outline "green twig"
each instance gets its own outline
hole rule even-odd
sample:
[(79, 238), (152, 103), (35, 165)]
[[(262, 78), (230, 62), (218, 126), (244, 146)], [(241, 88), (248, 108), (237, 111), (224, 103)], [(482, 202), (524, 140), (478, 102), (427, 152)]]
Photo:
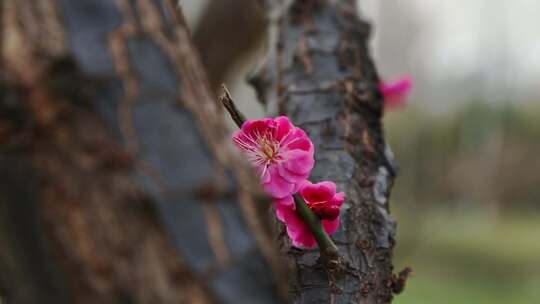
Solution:
[[(294, 199), (297, 213), (310, 229), (314, 236), (320, 249), (322, 259), (330, 273), (334, 272), (340, 264), (340, 259), (337, 247), (329, 236), (325, 231), (321, 222), (317, 215), (311, 210), (300, 195), (295, 194)], [(231, 96), (225, 85), (222, 85), (224, 93), (219, 99), (239, 128), (241, 127), (246, 117), (237, 109)]]
[(338, 249), (337, 247), (329, 236), (324, 229), (320, 219), (308, 206), (300, 195), (296, 194), (295, 193), (294, 198), (297, 213), (307, 225), (313, 234), (325, 259), (332, 260), (338, 258)]

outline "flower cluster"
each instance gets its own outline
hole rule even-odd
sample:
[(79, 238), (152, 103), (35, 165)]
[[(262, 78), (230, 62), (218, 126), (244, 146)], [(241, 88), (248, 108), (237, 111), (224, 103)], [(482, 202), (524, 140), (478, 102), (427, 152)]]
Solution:
[(233, 135), (233, 140), (236, 146), (243, 151), (260, 176), (262, 185), (266, 192), (274, 198), (277, 218), (285, 224), (293, 245), (299, 247), (312, 248), (317, 245), (313, 234), (305, 223), (297, 214), (293, 195), (299, 192), (309, 208), (321, 219), (325, 231), (330, 234), (336, 231), (340, 223), (340, 208), (346, 198), (343, 192), (336, 193), (336, 186), (333, 182), (325, 181), (313, 184), (307, 180), (314, 165), (314, 148), (312, 142), (303, 130), (293, 125), (286, 116), (281, 116), (274, 119), (268, 118), (257, 120), (249, 120), (243, 123), (242, 128)]

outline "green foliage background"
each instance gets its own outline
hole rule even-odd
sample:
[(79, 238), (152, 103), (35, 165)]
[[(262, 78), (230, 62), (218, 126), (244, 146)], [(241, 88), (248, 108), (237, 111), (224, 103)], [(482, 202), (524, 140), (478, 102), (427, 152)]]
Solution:
[(400, 163), (400, 172), (392, 196), (392, 211), (398, 222), (398, 244), (396, 248), (396, 270), (411, 265), (413, 273), (403, 294), (396, 296), (396, 304), (453, 304), (457, 303), (522, 304), (540, 303), (540, 107), (535, 102), (524, 106), (493, 106), (480, 102), (474, 102), (451, 113), (431, 114), (414, 107), (388, 113), (385, 118), (387, 137)]

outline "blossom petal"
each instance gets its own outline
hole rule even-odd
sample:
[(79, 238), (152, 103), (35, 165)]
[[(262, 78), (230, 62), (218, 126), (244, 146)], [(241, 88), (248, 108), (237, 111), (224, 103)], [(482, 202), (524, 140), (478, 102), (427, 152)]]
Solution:
[(285, 222), (285, 213), (290, 210), (294, 210), (295, 208), (294, 200), (292, 196), (287, 196), (284, 198), (275, 200), (274, 203), (275, 210), (276, 212), (276, 216), (280, 221)]
[(302, 248), (313, 248), (317, 246), (316, 240), (315, 239), (309, 228), (301, 219), (297, 214), (296, 211), (290, 208), (282, 209), (283, 213), (283, 217), (286, 224), (287, 229), (287, 233), (292, 242), (294, 246)]
[(409, 76), (405, 76), (398, 80), (390, 83), (387, 83), (381, 80), (379, 84), (379, 88), (384, 98), (384, 103), (386, 107), (390, 107), (405, 106), (406, 102), (408, 96), (412, 90), (413, 84), (413, 79)]
[(340, 223), (340, 217), (339, 215), (336, 219), (332, 220), (322, 220), (322, 224), (324, 228), (324, 229), (328, 234), (332, 234), (336, 232), (339, 227)]
[(310, 173), (303, 173), (299, 174), (288, 169), (284, 166), (278, 166), (278, 172), (282, 178), (283, 177), (286, 180), (292, 183), (295, 183), (300, 184), (308, 178), (309, 174)]
[(325, 181), (315, 184), (308, 182), (304, 183), (301, 188), (300, 191), (301, 194), (307, 202), (313, 203), (330, 201), (334, 197), (336, 189), (336, 185), (332, 182)]
[(286, 160), (281, 164), (290, 171), (296, 174), (304, 174), (309, 173), (312, 169), (314, 165), (315, 160), (312, 154), (308, 152), (300, 150), (293, 150), (291, 151), (287, 151), (283, 156)]
[(233, 142), (239, 149), (244, 150), (248, 150), (247, 144), (248, 146), (250, 142), (250, 140), (248, 140), (243, 131), (239, 130), (234, 132), (232, 137), (233, 141)]
[(338, 193), (337, 192), (331, 200), (331, 202), (333, 205), (340, 206), (344, 203), (345, 199), (345, 193), (341, 192)]
[(303, 130), (297, 127), (293, 132), (290, 133), (286, 140), (281, 144), (289, 150), (301, 150), (313, 153), (314, 150), (312, 142)]
[(274, 134), (274, 139), (278, 141), (280, 141), (285, 137), (289, 135), (295, 128), (294, 126), (286, 116), (280, 116), (274, 119), (274, 121), (276, 128)]
[(265, 118), (258, 120), (248, 120), (242, 125), (241, 130), (242, 137), (240, 139), (244, 142), (256, 146), (258, 145), (258, 140), (263, 137), (272, 137), (275, 128), (275, 124), (272, 118)]
[(271, 179), (268, 168), (265, 167), (267, 166), (258, 166), (257, 165), (256, 170), (259, 175), (261, 179), (261, 183), (264, 184), (269, 183)]
[(393, 82), (388, 83), (383, 81), (381, 81), (379, 85), (380, 89), (384, 96), (409, 94), (412, 89), (413, 83), (412, 77), (408, 76), (405, 76)]
[(269, 193), (272, 197), (277, 198), (283, 198), (287, 196), (292, 194), (295, 187), (295, 185), (289, 182), (279, 175), (278, 170), (273, 166), (268, 167), (268, 173), (270, 177), (270, 181), (267, 183), (263, 183), (263, 187), (267, 193)]
[(306, 227), (307, 231), (297, 231), (289, 232), (289, 229), (287, 230), (288, 234), (292, 241), (293, 245), (294, 246), (300, 248), (308, 248), (308, 249), (317, 247), (317, 244), (315, 238), (307, 228), (307, 225)]

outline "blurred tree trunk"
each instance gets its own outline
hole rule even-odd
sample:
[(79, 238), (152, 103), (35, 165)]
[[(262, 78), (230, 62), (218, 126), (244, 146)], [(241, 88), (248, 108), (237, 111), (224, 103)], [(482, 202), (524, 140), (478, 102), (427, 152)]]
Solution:
[(207, 6), (204, 10), (199, 22), (193, 32), (193, 40), (200, 52), (202, 62), (206, 69), (212, 89), (218, 89), (235, 65), (242, 61), (247, 56), (264, 40), (266, 24), (263, 12), (257, 1), (249, 0), (214, 0), (209, 2)]
[(156, 0), (3, 0), (0, 4), (0, 290), (10, 303), (278, 303), (272, 274), (280, 274), (272, 239), (254, 204), (256, 200), (265, 202), (248, 170), (229, 153), (225, 128), (181, 15), (175, 8), (176, 1)]
[(395, 175), (394, 161), (389, 148), (384, 141), (381, 120), (383, 113), (383, 101), (378, 88), (378, 75), (367, 48), (370, 26), (358, 18), (355, 1), (303, 0), (290, 1), (268, 0), (266, 4), (273, 22), (270, 37), (272, 46), (267, 57), (251, 80), (271, 115), (286, 114), (297, 124), (307, 131), (315, 144), (316, 165), (311, 176), (313, 183), (325, 180), (336, 181), (339, 189), (347, 193), (346, 205), (342, 213), (342, 227), (333, 237), (345, 262), (345, 269), (340, 277), (328, 279), (320, 260), (318, 251), (293, 249), (284, 237), (283, 249), (295, 269), (294, 286), (292, 290), (294, 303), (390, 303), (394, 293), (401, 292), (409, 269), (403, 271), (399, 276), (393, 275), (392, 250), (395, 244), (395, 223), (389, 215), (389, 194)]

